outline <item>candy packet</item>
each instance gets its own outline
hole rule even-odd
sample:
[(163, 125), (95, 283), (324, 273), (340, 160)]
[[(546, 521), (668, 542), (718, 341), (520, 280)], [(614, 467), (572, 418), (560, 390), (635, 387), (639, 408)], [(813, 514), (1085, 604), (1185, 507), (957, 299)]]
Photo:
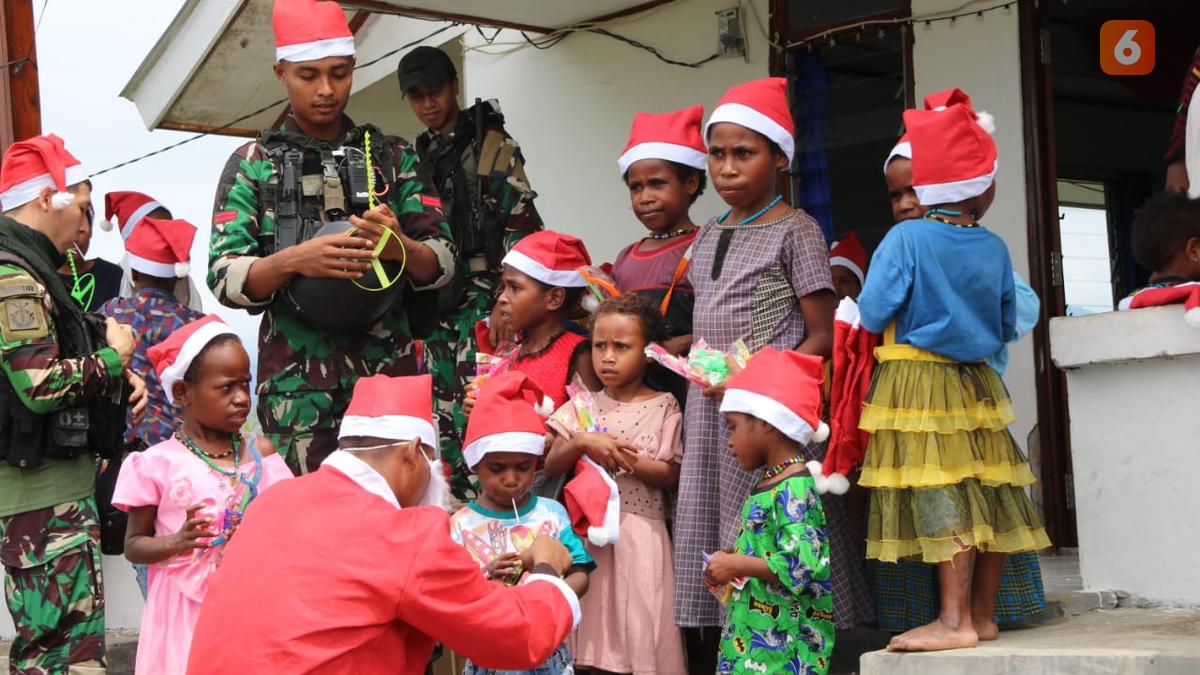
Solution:
[(653, 343), (644, 348), (645, 355), (650, 359), (658, 363), (668, 370), (701, 386), (708, 386), (707, 381), (701, 376), (693, 372), (687, 358), (671, 354), (661, 344)]
[[(742, 590), (747, 582), (747, 577), (738, 577), (719, 587), (708, 587), (708, 589), (723, 605), (728, 604), (735, 590)], [(716, 552), (706, 553), (702, 552), (702, 556), (704, 567), (706, 568)]]

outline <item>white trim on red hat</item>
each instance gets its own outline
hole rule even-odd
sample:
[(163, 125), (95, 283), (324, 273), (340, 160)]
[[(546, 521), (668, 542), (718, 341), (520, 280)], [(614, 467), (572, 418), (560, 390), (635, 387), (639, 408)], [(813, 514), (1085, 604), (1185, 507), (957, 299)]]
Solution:
[(780, 402), (767, 396), (743, 389), (728, 389), (725, 393), (719, 409), (721, 413), (734, 412), (747, 414), (770, 424), (786, 436), (801, 444), (807, 444), (814, 433), (814, 428), (799, 415)]
[(998, 159), (993, 164), (992, 170), (986, 174), (965, 180), (919, 185), (914, 184), (913, 188), (921, 205), (934, 205), (960, 202), (983, 194), (994, 182), (998, 166)]
[(408, 415), (385, 415), (376, 417), (348, 415), (342, 419), (338, 435), (339, 440), (350, 437), (371, 437), (392, 440), (404, 441), (416, 439), (433, 448), (438, 448), (437, 435), (430, 420)]
[(468, 445), (463, 450), (463, 455), (468, 468), (473, 469), (488, 453), (505, 452), (519, 453), (540, 456), (544, 453), (545, 445), (545, 435), (536, 433), (515, 431), (492, 434), (481, 437)]
[(907, 141), (902, 141), (895, 145), (885, 160), (883, 167), (885, 174), (887, 167), (893, 159), (899, 157), (911, 160), (912, 156), (911, 143)]
[(164, 208), (160, 203), (154, 200), (150, 200), (133, 211), (126, 222), (122, 224), (120, 232), (123, 239), (127, 239), (132, 234), (134, 227), (137, 223), (151, 212), (160, 208)]
[[(26, 180), (11, 187), (0, 195), (0, 203), (4, 211), (10, 211), (34, 200), (41, 194), (42, 189), (49, 187), (57, 194), (63, 194), (58, 192), (57, 187), (50, 173), (48, 172)], [(65, 188), (81, 183), (89, 177), (82, 164), (75, 164), (65, 168)], [(56, 208), (65, 208), (66, 205)]]
[(534, 259), (514, 249), (508, 252), (502, 260), (502, 264), (509, 265), (531, 277), (552, 286), (573, 288), (578, 287), (586, 287), (587, 283), (577, 270), (557, 270), (551, 269)]
[(333, 56), (355, 56), (356, 52), (353, 37), (338, 37), (304, 43), (276, 46), (276, 62), (285, 61), (296, 63), (301, 62), (314, 61)]
[(707, 167), (707, 154), (691, 147), (667, 142), (647, 142), (637, 144), (622, 154), (618, 160), (619, 173), (624, 176), (632, 164), (643, 159), (662, 159), (686, 165), (704, 171)]
[(727, 122), (734, 123), (760, 133), (778, 145), (787, 157), (789, 164), (793, 160), (795, 147), (793, 138), (790, 132), (770, 117), (755, 109), (740, 103), (726, 103), (716, 107), (705, 126), (704, 133), (705, 142), (708, 142), (709, 129), (716, 123)]
[(174, 361), (163, 369), (159, 376), (160, 384), (169, 404), (174, 405), (173, 385), (181, 380), (193, 361), (199, 354), (212, 340), (221, 335), (228, 334), (237, 335), (225, 322), (213, 320), (196, 329), (184, 342), (180, 348)]
[(860, 284), (865, 283), (865, 273), (857, 263), (847, 258), (840, 256), (832, 256), (829, 261), (830, 266), (842, 266), (852, 271), (859, 280)]
[(128, 252), (129, 264), (131, 269), (142, 273), (161, 278), (180, 278), (186, 276), (190, 270), (187, 263), (167, 263), (151, 260)]

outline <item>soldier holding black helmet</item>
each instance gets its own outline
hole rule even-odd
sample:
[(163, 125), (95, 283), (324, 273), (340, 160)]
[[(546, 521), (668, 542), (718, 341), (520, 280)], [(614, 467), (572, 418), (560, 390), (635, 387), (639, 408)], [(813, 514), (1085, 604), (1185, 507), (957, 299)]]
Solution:
[[(475, 324), (493, 309), (504, 254), (521, 238), (543, 227), (533, 203), (535, 196), (527, 180), (519, 144), (507, 133), (497, 101), (479, 101), (463, 111), (458, 105), (459, 84), (457, 72), (449, 57), (439, 49), (422, 45), (402, 57), (398, 69), (399, 84), (414, 113), (427, 128), (416, 140), (416, 149), (441, 196), (458, 252), (458, 273), (453, 283), (442, 289), (437, 302), (438, 323), (426, 341), (429, 369), (434, 379), (442, 456), (452, 469), (452, 489), (458, 498), (469, 496), (471, 488), (461, 457), (461, 438), (466, 419), (461, 408), (465, 384), (475, 373)], [(487, 331), (493, 348), (512, 336), (509, 330), (493, 317)]]
[(265, 314), (259, 337), (258, 414), (264, 430), (296, 473), (313, 471), (337, 445), (337, 428), (357, 378), (371, 374), (412, 375), (419, 368), (405, 303), (414, 290), (436, 289), (450, 282), (455, 271), (455, 252), (437, 194), (419, 180), (417, 153), (401, 139), (387, 136), (371, 125), (355, 126), (343, 112), (349, 97), (355, 60), (354, 38), (338, 3), (309, 0), (275, 0), (273, 15), (276, 46), (275, 74), (288, 91), (289, 111), (281, 129), (264, 131), (257, 140), (238, 149), (227, 163), (217, 190), (210, 250), (209, 286), (222, 304)]

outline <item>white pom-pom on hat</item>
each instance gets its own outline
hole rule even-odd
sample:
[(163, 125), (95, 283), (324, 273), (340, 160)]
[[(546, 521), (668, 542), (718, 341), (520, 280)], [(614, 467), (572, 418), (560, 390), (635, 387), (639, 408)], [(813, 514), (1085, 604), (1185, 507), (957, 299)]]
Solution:
[(995, 120), (993, 115), (985, 111), (980, 111), (976, 113), (976, 122), (990, 135), (994, 135), (996, 130)]
[(112, 221), (108, 219), (100, 220), (97, 226), (101, 230), (105, 232), (109, 232), (114, 229), (114, 225)]
[(592, 293), (588, 293), (581, 299), (581, 307), (590, 314), (594, 314), (599, 306), (600, 302), (596, 296)]
[(826, 480), (829, 492), (836, 495), (842, 495), (846, 493), (850, 485), (847, 477), (838, 473), (827, 476)]
[(188, 275), (190, 271), (190, 267), (188, 263), (184, 262), (176, 262), (174, 265), (174, 272), (176, 277), (180, 278), (184, 277)]
[(609, 544), (609, 536), (607, 530), (601, 527), (588, 527), (588, 539), (591, 544), (598, 547), (602, 547)]
[(818, 493), (823, 494), (829, 490), (828, 480), (822, 471), (822, 465), (819, 461), (813, 460), (806, 463), (806, 466), (813, 480)]
[(534, 409), (537, 414), (544, 418), (548, 418), (554, 412), (555, 408), (553, 399), (544, 394), (540, 402), (534, 406)]
[(820, 443), (825, 441), (829, 438), (830, 432), (829, 426), (823, 421), (819, 421), (816, 428), (811, 434), (810, 438), (811, 442)]

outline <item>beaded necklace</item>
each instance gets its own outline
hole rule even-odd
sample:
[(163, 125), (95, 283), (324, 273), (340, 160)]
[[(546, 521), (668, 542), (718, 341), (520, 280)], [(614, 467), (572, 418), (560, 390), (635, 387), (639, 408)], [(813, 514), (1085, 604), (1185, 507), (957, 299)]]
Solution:
[(964, 229), (980, 228), (980, 222), (974, 221), (967, 223), (960, 223), (954, 222), (938, 214), (942, 214), (957, 218), (963, 214), (961, 212), (935, 208), (929, 210), (924, 214), (924, 218), (956, 227)]
[[(243, 476), (241, 472), (240, 434), (231, 434), (231, 448), (229, 452), (216, 455), (210, 455), (202, 450), (191, 437), (180, 429), (175, 434), (176, 438), (190, 451), (199, 458), (214, 472), (228, 478), (232, 487), (241, 482), (245, 487), (236, 503), (232, 494), (226, 501), (225, 508), (221, 518), (221, 534), (210, 541), (209, 545), (210, 549), (225, 543), (241, 520), (249, 503), (258, 496), (258, 487), (263, 473), (262, 458), (256, 451), (251, 450), (255, 465), (254, 471), (249, 477)], [(229, 469), (217, 465), (211, 458), (228, 457), (231, 453), (234, 457), (234, 466)]]
[[(714, 257), (712, 268), (710, 273), (713, 280), (718, 279), (723, 268), (723, 264), (732, 240), (734, 229), (730, 227), (723, 227), (720, 235)], [(782, 200), (782, 195), (777, 195), (768, 204), (758, 211), (739, 221), (736, 225), (737, 227), (746, 226), (761, 217)], [(716, 221), (717, 226), (723, 226), (728, 217), (732, 212), (731, 208)]]
[(687, 235), (699, 229), (693, 226), (678, 229), (668, 232), (652, 232), (648, 234), (646, 238), (653, 240), (664, 240)]
[(566, 328), (561, 328), (546, 339), (544, 343), (535, 349), (531, 347), (527, 352), (523, 348), (519, 348), (517, 354), (517, 360), (535, 357), (540, 355), (549, 349), (553, 345), (556, 340), (566, 332)]
[(798, 455), (792, 457), (765, 470), (763, 476), (763, 481), (768, 481), (778, 476), (782, 473), (789, 467), (804, 462), (803, 456)]
[[(212, 470), (220, 474), (231, 478), (238, 475), (238, 466), (240, 462), (240, 439), (238, 434), (231, 434), (231, 446), (229, 450), (223, 453), (211, 455), (202, 450), (190, 435), (180, 429), (175, 434), (176, 438), (190, 451), (199, 458)], [(211, 460), (224, 458), (234, 456), (234, 468), (228, 469), (220, 466)]]

